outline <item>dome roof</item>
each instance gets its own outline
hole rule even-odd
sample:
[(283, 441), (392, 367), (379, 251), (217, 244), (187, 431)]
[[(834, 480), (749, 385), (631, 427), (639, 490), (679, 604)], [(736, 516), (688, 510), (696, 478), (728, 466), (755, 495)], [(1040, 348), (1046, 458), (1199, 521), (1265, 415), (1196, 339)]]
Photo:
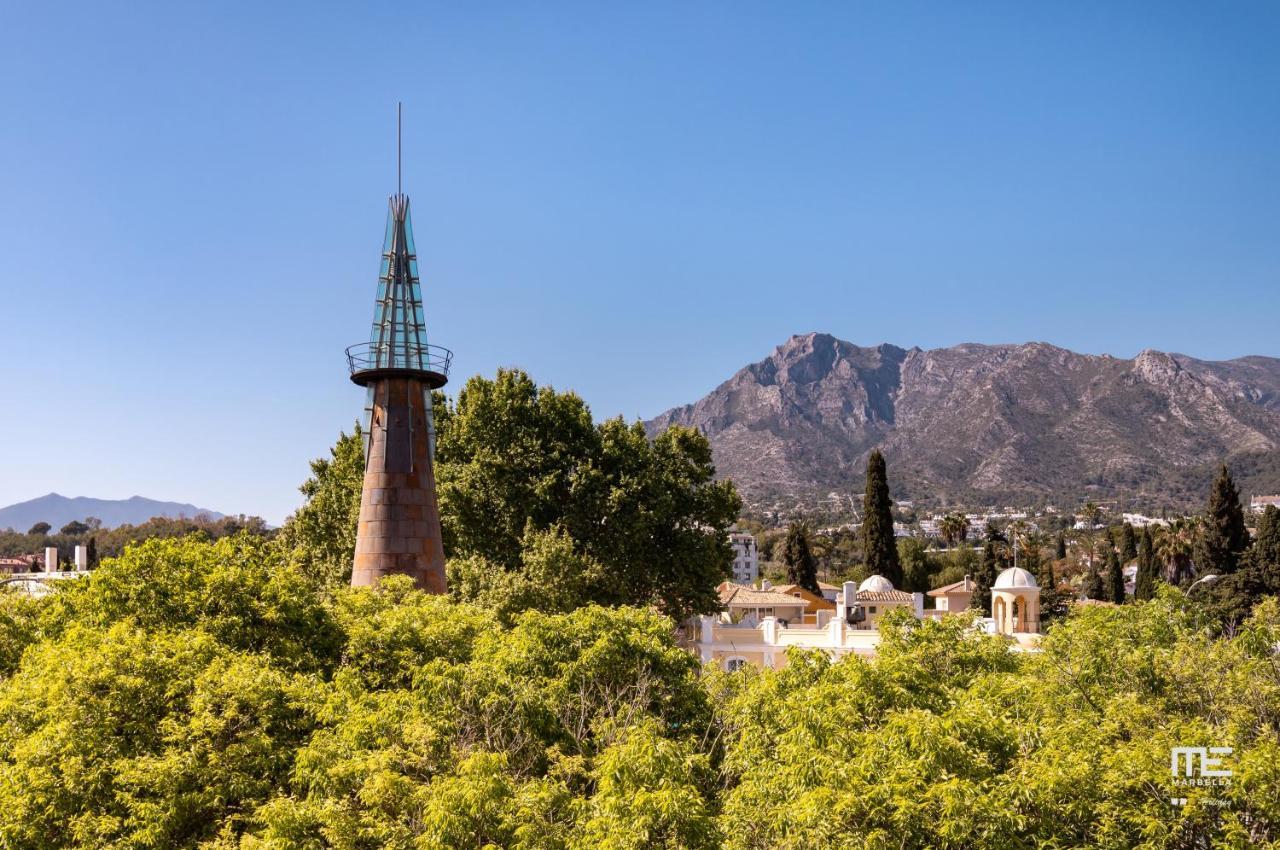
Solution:
[(883, 576), (877, 575), (872, 575), (863, 581), (858, 588), (858, 592), (891, 592), (895, 590), (891, 582)]
[(1038, 584), (1031, 573), (1021, 568), (1011, 567), (1001, 572), (993, 585), (991, 589), (1018, 589), (1023, 588), (1038, 589)]

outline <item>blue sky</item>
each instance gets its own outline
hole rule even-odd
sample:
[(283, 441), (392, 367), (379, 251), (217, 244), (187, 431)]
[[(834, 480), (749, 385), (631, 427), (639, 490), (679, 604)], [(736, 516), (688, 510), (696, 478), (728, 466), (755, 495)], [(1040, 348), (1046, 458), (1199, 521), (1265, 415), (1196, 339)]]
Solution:
[(600, 416), (646, 417), (698, 397), (793, 334), (820, 329), (861, 344), (922, 345), (1043, 340), (1079, 350), (1128, 357), (1148, 346), (1208, 358), (1280, 353), (1280, 7), (1273, 3), (894, 3), (130, 4), (4, 4), (0, 25), (0, 319), (5, 410), (0, 435), (0, 505), (50, 492), (113, 498), (137, 494), (281, 520), (296, 506), (307, 467), (359, 413), (362, 393), (347, 381), (341, 350), (367, 333), (387, 195), (394, 190), (394, 102), (405, 101), (405, 189), (412, 199), (432, 340), (455, 349), (454, 379), (519, 364), (541, 382), (577, 390)]

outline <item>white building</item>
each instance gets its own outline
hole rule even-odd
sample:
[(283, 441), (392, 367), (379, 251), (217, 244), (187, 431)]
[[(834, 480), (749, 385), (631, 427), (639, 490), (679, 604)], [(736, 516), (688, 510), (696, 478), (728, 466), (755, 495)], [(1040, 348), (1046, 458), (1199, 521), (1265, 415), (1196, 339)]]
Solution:
[(750, 585), (755, 583), (759, 577), (759, 571), (758, 550), (755, 539), (752, 535), (739, 532), (731, 532), (729, 536), (730, 543), (734, 550), (734, 559), (732, 569), (733, 582), (737, 584)]
[(1250, 503), (1250, 511), (1261, 513), (1269, 506), (1274, 506), (1280, 509), (1280, 495), (1275, 495), (1271, 496), (1252, 496)]
[[(685, 634), (686, 645), (706, 663), (714, 663), (729, 671), (748, 665), (776, 669), (787, 665), (786, 650), (790, 647), (821, 650), (836, 658), (849, 654), (874, 656), (881, 636), (872, 626), (888, 609), (900, 607), (910, 610), (918, 619), (946, 617), (948, 610), (923, 610), (923, 594), (898, 591), (882, 576), (872, 576), (861, 584), (845, 583), (837, 596), (835, 612), (817, 611), (812, 618), (799, 619), (794, 606), (803, 600), (793, 600), (779, 591), (721, 587), (724, 612), (692, 619)], [(1039, 640), (1039, 589), (1029, 572), (1011, 567), (1000, 574), (991, 590), (996, 617), (978, 621), (977, 629), (1010, 637), (1012, 651), (1035, 650)], [(956, 590), (955, 585), (938, 589), (944, 592)]]

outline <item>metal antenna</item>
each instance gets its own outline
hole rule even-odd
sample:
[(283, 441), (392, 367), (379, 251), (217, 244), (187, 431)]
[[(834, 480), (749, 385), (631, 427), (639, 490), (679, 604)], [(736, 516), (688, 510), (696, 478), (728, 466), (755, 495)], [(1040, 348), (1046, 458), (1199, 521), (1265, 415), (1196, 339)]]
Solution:
[(398, 101), (397, 106), (397, 194), (402, 194), (402, 122), (401, 117), (402, 103)]

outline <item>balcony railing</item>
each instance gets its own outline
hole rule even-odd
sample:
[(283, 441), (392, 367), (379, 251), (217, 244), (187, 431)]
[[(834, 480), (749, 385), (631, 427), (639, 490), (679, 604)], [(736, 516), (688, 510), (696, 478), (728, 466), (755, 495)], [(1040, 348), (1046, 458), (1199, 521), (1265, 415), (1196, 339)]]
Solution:
[(448, 349), (433, 345), (393, 345), (374, 343), (361, 343), (347, 348), (346, 353), (350, 371), (353, 377), (363, 373), (387, 370), (424, 372), (447, 378), (453, 353)]

